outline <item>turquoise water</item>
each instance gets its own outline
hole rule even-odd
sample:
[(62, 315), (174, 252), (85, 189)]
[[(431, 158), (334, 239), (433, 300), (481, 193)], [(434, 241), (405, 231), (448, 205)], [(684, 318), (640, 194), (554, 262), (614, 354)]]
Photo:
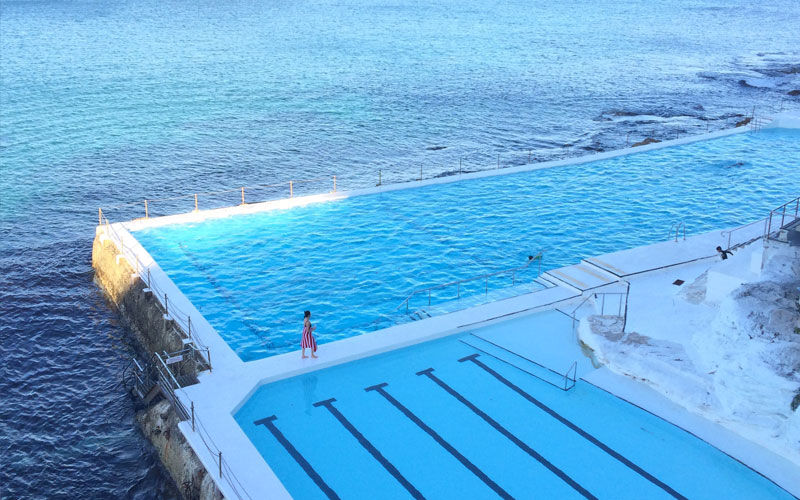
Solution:
[[(759, 219), (771, 208), (797, 195), (797, 174), (800, 163), (800, 131), (772, 130), (733, 136), (584, 164), (396, 191), (283, 210), (136, 231), (135, 236), (241, 358), (249, 360), (298, 349), (303, 310), (311, 310), (320, 343), (360, 334), (409, 320), (401, 303), (413, 290), (524, 264), (528, 255), (544, 251), (544, 269), (573, 264), (581, 258), (665, 240), (672, 222), (685, 220), (689, 234), (725, 228)], [(516, 277), (532, 290), (536, 270), (531, 266), (525, 275)], [(462, 294), (482, 295), (486, 284), (474, 281)], [(457, 291), (451, 287), (434, 294), (434, 301), (455, 297)], [(427, 294), (412, 299), (410, 312), (427, 305)], [(492, 289), (511, 285), (510, 275), (491, 280)]]
[[(793, 497), (737, 461), (686, 432), (579, 379), (573, 390), (562, 391), (520, 370), (462, 344), (459, 337), (452, 337), (261, 386), (236, 414), (234, 418), (293, 497), (306, 499), (325, 498), (323, 491), (265, 425), (254, 423), (274, 415), (272, 424), (339, 498), (410, 498), (409, 492), (371, 455), (326, 407), (314, 404), (335, 397), (334, 407), (424, 498), (499, 498), (492, 488), (385, 397), (368, 387), (387, 382), (383, 389), (501, 489), (514, 498), (584, 498), (572, 486), (427, 376), (414, 374), (432, 367), (431, 373), (594, 497), (614, 499), (672, 498), (666, 488), (689, 499), (789, 499)], [(651, 480), (531, 402), (472, 361), (457, 361), (477, 352), (478, 360), (533, 398), (655, 479)], [(554, 311), (536, 316), (541, 328), (558, 328), (570, 336), (572, 320)]]

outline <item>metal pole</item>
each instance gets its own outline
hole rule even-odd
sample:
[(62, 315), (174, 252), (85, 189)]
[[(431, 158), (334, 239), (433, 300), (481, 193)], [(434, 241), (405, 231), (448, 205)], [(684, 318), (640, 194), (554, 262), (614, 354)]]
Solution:
[(500, 166), (500, 154), (498, 154), (497, 157), (497, 167), (499, 170)]
[(531, 161), (532, 150), (529, 150), (528, 161), (529, 164)]
[(245, 204), (245, 196), (244, 187), (241, 187), (241, 203), (242, 205)]
[(194, 194), (194, 211), (198, 211), (198, 195), (196, 194)]
[(150, 269), (148, 266), (147, 273), (147, 286), (150, 287), (151, 287), (151, 276)]
[(601, 315), (604, 315), (604, 307), (606, 294), (604, 294), (602, 295), (601, 308)]
[(164, 299), (165, 313), (167, 315), (169, 315), (168, 308), (168, 300), (166, 292), (164, 295)]
[(337, 179), (335, 175), (333, 177), (333, 192), (336, 192), (337, 190)]
[(147, 199), (144, 200), (145, 212), (145, 217), (146, 219), (149, 218), (148, 201)]
[(429, 302), (428, 304), (430, 307), (431, 303), (431, 292), (429, 289)]
[(379, 169), (379, 180), (377, 185), (380, 186), (382, 185), (382, 171), (383, 170)]
[(222, 453), (220, 450), (218, 455), (219, 459), (219, 476), (221, 479), (222, 475)]
[(290, 193), (290, 198), (294, 197), (293, 196), (293, 181), (289, 181)]
[(188, 334), (191, 338), (191, 316), (188, 316)]
[(485, 279), (485, 295), (488, 295), (488, 275)]
[(98, 208), (98, 210), (99, 220), (98, 225), (102, 225), (102, 208)]
[(194, 403), (192, 400), (191, 405), (191, 411), (192, 423), (192, 427), (193, 433), (195, 430), (195, 416)]
[(458, 282), (457, 285), (457, 298), (460, 298), (460, 282)]
[(459, 158), (459, 174), (460, 174), (464, 173), (462, 171), (462, 158)]

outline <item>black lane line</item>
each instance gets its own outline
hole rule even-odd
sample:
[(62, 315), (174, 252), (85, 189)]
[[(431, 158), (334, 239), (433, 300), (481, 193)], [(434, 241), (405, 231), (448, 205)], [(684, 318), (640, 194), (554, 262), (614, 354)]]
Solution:
[(387, 383), (383, 383), (365, 388), (365, 391), (376, 391), (381, 395), (431, 437), (469, 470), (493, 490), (502, 498), (508, 500), (513, 500), (513, 497), (505, 491), (436, 432), (384, 389)]
[(587, 499), (597, 500), (597, 498), (553, 464), (518, 438), (487, 414), (481, 410), (436, 376), (432, 374), (434, 368), (429, 368), (416, 373), (419, 375), (425, 375), (475, 413), (520, 448), (552, 472)]
[(652, 475), (575, 424), (559, 414), (549, 407), (535, 398), (489, 367), (477, 359), (478, 353), (459, 359), (459, 362), (470, 361), (484, 370), (542, 410), (622, 463), (675, 498), (685, 500), (687, 499), (668, 485)]
[(330, 399), (313, 403), (314, 407), (324, 406), (358, 441), (399, 483), (416, 499), (420, 500), (424, 500), (424, 497), (370, 442), (355, 428), (333, 404), (336, 400), (334, 397)]
[(330, 500), (339, 500), (340, 497), (330, 488), (309, 463), (287, 439), (275, 425), (273, 421), (278, 418), (274, 415), (254, 422), (255, 426), (264, 425), (302, 468), (306, 473)]

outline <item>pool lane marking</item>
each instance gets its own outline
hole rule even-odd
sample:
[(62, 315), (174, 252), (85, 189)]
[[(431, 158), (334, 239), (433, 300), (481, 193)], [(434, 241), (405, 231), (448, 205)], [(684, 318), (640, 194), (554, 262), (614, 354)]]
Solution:
[(471, 472), (480, 479), (503, 499), (510, 500), (514, 498), (498, 485), (435, 431), (385, 390), (384, 387), (388, 385), (387, 383), (381, 383), (364, 389), (368, 392), (373, 391), (377, 392), (399, 410), (408, 418), (424, 431), (446, 450)]
[(295, 460), (307, 474), (329, 499), (334, 500), (339, 500), (340, 497), (334, 492), (314, 469), (310, 464), (272, 422), (278, 418), (274, 415), (266, 418), (254, 421), (255, 426), (264, 425), (273, 435), (278, 441)]
[(686, 498), (668, 485), (646, 471), (575, 424), (532, 396), (516, 385), (477, 359), (475, 359), (480, 355), (476, 353), (457, 360), (460, 362), (470, 361), (484, 370), (493, 376), (499, 381), (554, 418), (610, 455), (631, 469), (675, 498), (685, 500)]
[(582, 495), (587, 499), (598, 500), (596, 497), (561, 470), (521, 440), (487, 414), (481, 410), (459, 393), (436, 376), (432, 374), (434, 368), (429, 368), (416, 373), (418, 376), (422, 375), (426, 376), (459, 401), (471, 410), (499, 432), (557, 476)]
[(374, 446), (371, 442), (364, 437), (362, 433), (355, 428), (333, 404), (336, 400), (334, 397), (326, 400), (317, 402), (312, 405), (316, 407), (324, 406), (358, 441), (407, 491), (416, 499), (420, 500), (424, 500), (424, 497)]

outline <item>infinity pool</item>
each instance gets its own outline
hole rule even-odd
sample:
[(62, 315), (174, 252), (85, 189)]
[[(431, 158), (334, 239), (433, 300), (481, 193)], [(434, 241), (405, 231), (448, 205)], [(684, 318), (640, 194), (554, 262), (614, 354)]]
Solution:
[[(475, 344), (475, 338), (545, 348), (554, 341), (561, 356), (576, 349), (570, 319), (555, 311), (436, 341), (261, 386), (236, 414), (234, 418), (293, 497), (306, 499), (323, 498), (595, 498), (788, 499), (792, 496), (747, 467), (681, 429), (579, 379), (567, 392), (539, 378), (524, 359)], [(578, 376), (593, 368), (584, 359), (578, 367)], [(569, 357), (554, 363), (566, 368)]]
[[(589, 163), (422, 187), (196, 223), (165, 226), (137, 231), (135, 236), (212, 325), (244, 361), (299, 349), (303, 310), (311, 309), (320, 342), (327, 342), (409, 321), (416, 310), (427, 305), (427, 295), (417, 295), (411, 302), (408, 315), (400, 304), (413, 290), (526, 264), (527, 256), (544, 251), (544, 269), (573, 264), (581, 258), (665, 240), (671, 224), (684, 220), (689, 234), (734, 226), (763, 217), (769, 209), (797, 195), (800, 160), (800, 131), (775, 129), (731, 136)], [(512, 286), (511, 276), (504, 275), (485, 283), (475, 282), (459, 292), (470, 300)], [(540, 288), (534, 281), (538, 263), (514, 277), (514, 291), (519, 293)], [(455, 290), (447, 289), (432, 297), (434, 302), (455, 298)]]

